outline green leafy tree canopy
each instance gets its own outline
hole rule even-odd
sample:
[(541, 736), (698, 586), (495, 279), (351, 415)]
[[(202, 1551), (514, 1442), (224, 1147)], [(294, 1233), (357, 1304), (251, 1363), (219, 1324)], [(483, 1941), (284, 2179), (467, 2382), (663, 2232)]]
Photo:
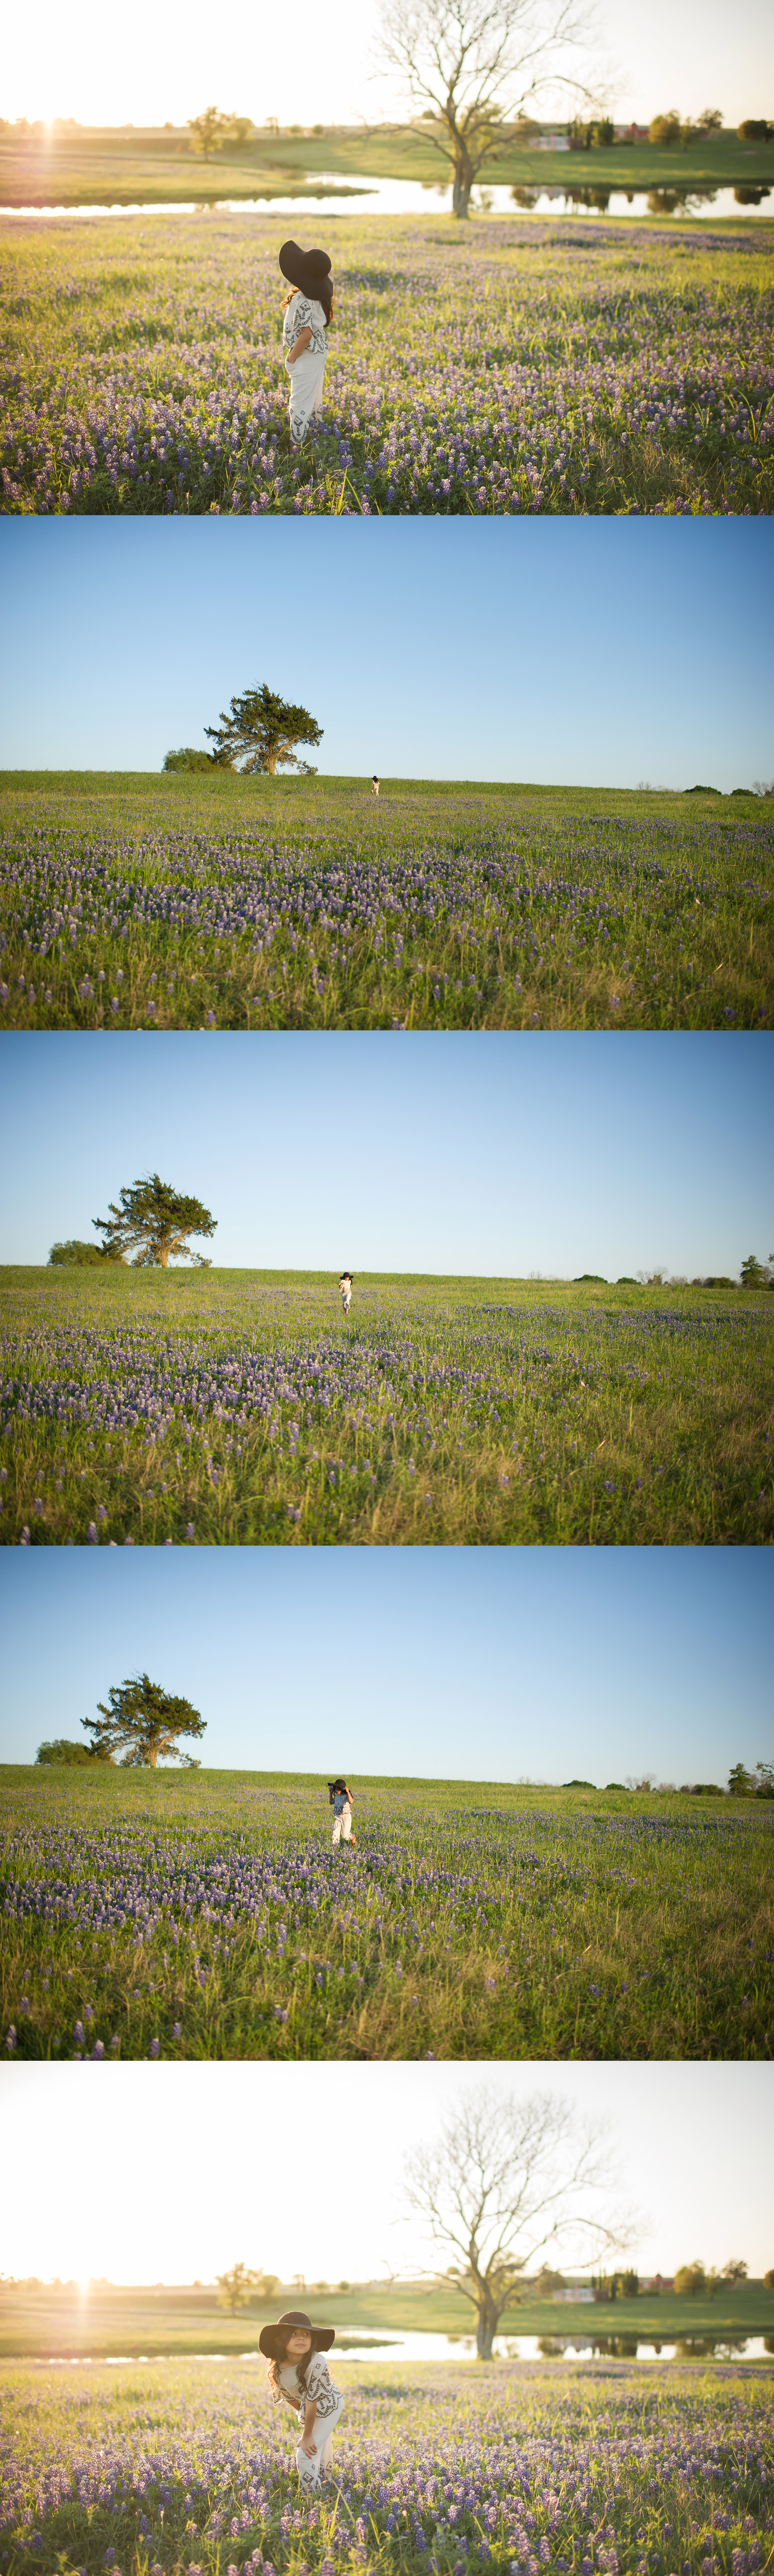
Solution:
[(251, 2299), (269, 2300), (279, 2286), (278, 2277), (258, 2271), (254, 2271), (237, 2261), (226, 2273), (216, 2277), (220, 2304), (233, 2314), (250, 2303)]
[(261, 773), (274, 775), (278, 765), (295, 768), (306, 774), (317, 774), (295, 756), (298, 742), (317, 746), (322, 739), (322, 730), (306, 709), (286, 702), (264, 682), (259, 689), (254, 688), (232, 698), (228, 715), (221, 712), (219, 727), (205, 727), (205, 731), (215, 744), (213, 759), (217, 766), (233, 768), (241, 764), (245, 774)]
[(214, 765), (212, 756), (204, 751), (189, 747), (168, 751), (164, 757), (163, 768), (164, 772), (204, 772)]
[(695, 2260), (678, 2268), (674, 2278), (674, 2291), (676, 2296), (701, 2297), (713, 2297), (717, 2287), (717, 2276), (713, 2269), (706, 2270), (700, 2259)]
[(157, 1767), (159, 1757), (179, 1761), (187, 1767), (200, 1767), (196, 1758), (179, 1750), (178, 1736), (202, 1737), (206, 1724), (187, 1699), (168, 1694), (144, 1672), (109, 1690), (109, 1704), (98, 1703), (99, 1716), (81, 1721), (92, 1737), (92, 1749), (98, 1758), (118, 1758), (121, 1767)]
[(730, 1770), (728, 1781), (728, 1793), (733, 1796), (748, 1796), (752, 1794), (753, 1788), (753, 1783), (745, 1765), (738, 1761)]
[(93, 1224), (105, 1237), (104, 1250), (110, 1258), (123, 1258), (133, 1253), (133, 1266), (168, 1266), (170, 1257), (190, 1259), (195, 1266), (211, 1266), (205, 1257), (191, 1251), (187, 1238), (191, 1233), (211, 1237), (218, 1223), (197, 1198), (180, 1194), (154, 1174), (120, 1190), (120, 1205), (110, 1203), (108, 1220), (93, 1220)]
[(750, 1254), (741, 1264), (740, 1275), (741, 1283), (744, 1288), (755, 1290), (768, 1288), (771, 1283), (771, 1264), (761, 1263), (755, 1254)]
[(212, 103), (196, 117), (187, 121), (192, 149), (208, 162), (214, 152), (221, 150), (230, 143), (242, 147), (254, 133), (253, 120), (249, 117), (222, 112)]

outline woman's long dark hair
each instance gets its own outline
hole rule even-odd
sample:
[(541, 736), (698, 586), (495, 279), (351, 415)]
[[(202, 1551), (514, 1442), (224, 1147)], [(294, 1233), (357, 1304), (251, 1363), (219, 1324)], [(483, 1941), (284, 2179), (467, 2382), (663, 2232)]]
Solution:
[[(273, 2402), (279, 2402), (283, 2393), (280, 2386), (279, 2373), (287, 2357), (287, 2345), (292, 2335), (297, 2329), (291, 2326), (288, 2330), (284, 2350), (279, 2356), (273, 2357), (269, 2363), (266, 2376), (272, 2390)], [(306, 2388), (306, 2376), (308, 2368), (315, 2354), (314, 2338), (312, 2336), (309, 2352), (295, 2362), (296, 2374), (303, 2393)]]

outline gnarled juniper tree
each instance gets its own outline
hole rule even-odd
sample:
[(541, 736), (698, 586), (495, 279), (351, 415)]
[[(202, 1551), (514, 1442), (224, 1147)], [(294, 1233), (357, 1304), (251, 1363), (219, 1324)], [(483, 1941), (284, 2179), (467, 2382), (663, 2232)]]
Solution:
[(109, 1704), (98, 1703), (99, 1716), (80, 1721), (92, 1738), (92, 1750), (98, 1758), (118, 1760), (120, 1767), (156, 1767), (159, 1757), (178, 1760), (187, 1767), (200, 1767), (196, 1758), (179, 1750), (178, 1736), (201, 1737), (207, 1723), (185, 1698), (169, 1695), (144, 1672), (109, 1690)]
[(306, 708), (285, 702), (264, 682), (259, 689), (252, 689), (232, 699), (229, 714), (221, 713), (219, 727), (204, 727), (215, 746), (212, 758), (215, 765), (230, 768), (241, 766), (245, 774), (260, 772), (274, 775), (277, 765), (295, 768), (306, 774), (316, 774), (307, 763), (297, 760), (295, 747), (300, 742), (317, 746), (322, 739), (322, 730)]
[(191, 1251), (188, 1235), (212, 1236), (218, 1223), (196, 1197), (179, 1194), (155, 1173), (121, 1190), (119, 1204), (109, 1203), (109, 1218), (91, 1221), (104, 1237), (103, 1248), (109, 1258), (133, 1256), (132, 1266), (168, 1266), (170, 1256), (190, 1260), (196, 1266), (211, 1266), (206, 1257)]

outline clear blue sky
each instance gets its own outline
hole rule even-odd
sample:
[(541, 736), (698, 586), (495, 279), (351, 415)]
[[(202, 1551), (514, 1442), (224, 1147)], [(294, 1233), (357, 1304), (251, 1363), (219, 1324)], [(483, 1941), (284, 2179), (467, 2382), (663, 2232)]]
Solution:
[(0, 1169), (0, 1258), (13, 1263), (45, 1262), (53, 1240), (71, 1236), (92, 1239), (92, 1223), (125, 1186), (149, 1170), (204, 1201), (219, 1222), (208, 1248), (217, 1266), (287, 1267), (525, 1276), (533, 1270), (570, 1278), (587, 1270), (612, 1277), (659, 1265), (689, 1275), (737, 1272), (750, 1249), (764, 1259), (772, 1249), (771, 1183), (774, 1040), (768, 1033), (252, 1034), (6, 1034), (0, 1038), (0, 1107), (4, 1114)]
[(499, 520), (482, 523), (415, 518), (400, 522), (180, 520), (0, 521), (0, 574), (5, 597), (0, 760), (5, 767), (160, 769), (166, 750), (184, 743), (207, 749), (204, 731), (236, 692), (262, 680), (310, 708), (323, 728), (319, 769), (334, 774), (513, 780), (634, 786), (642, 780), (683, 789), (702, 782), (728, 790), (774, 774), (774, 631), (770, 611), (774, 571), (774, 537), (770, 520)]
[(0, 1557), (5, 1712), (0, 1730), (2, 1759), (32, 1761), (41, 1738), (59, 1733), (81, 1740), (81, 1724), (114, 1685), (138, 1669), (191, 1700), (208, 1723), (198, 1750), (207, 1767), (319, 1770), (322, 1782), (335, 1764), (363, 1773), (502, 1779), (587, 1777), (598, 1786), (650, 1767), (668, 1779), (725, 1779), (732, 1760), (754, 1763), (772, 1752), (770, 1661), (774, 1568), (765, 1550), (616, 1550), (314, 1550), (90, 1551), (4, 1551)]

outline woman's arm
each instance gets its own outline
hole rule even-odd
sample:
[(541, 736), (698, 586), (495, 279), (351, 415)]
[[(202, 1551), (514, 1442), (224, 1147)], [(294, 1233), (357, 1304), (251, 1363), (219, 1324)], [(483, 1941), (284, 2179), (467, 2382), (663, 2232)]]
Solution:
[(311, 331), (307, 326), (298, 336), (292, 348), (288, 354), (288, 362), (292, 365), (299, 354), (303, 353), (310, 344), (312, 336)]
[(317, 2404), (313, 2399), (307, 2397), (303, 2435), (300, 2447), (307, 2455), (312, 2456), (315, 2448), (312, 2437), (317, 2414)]

